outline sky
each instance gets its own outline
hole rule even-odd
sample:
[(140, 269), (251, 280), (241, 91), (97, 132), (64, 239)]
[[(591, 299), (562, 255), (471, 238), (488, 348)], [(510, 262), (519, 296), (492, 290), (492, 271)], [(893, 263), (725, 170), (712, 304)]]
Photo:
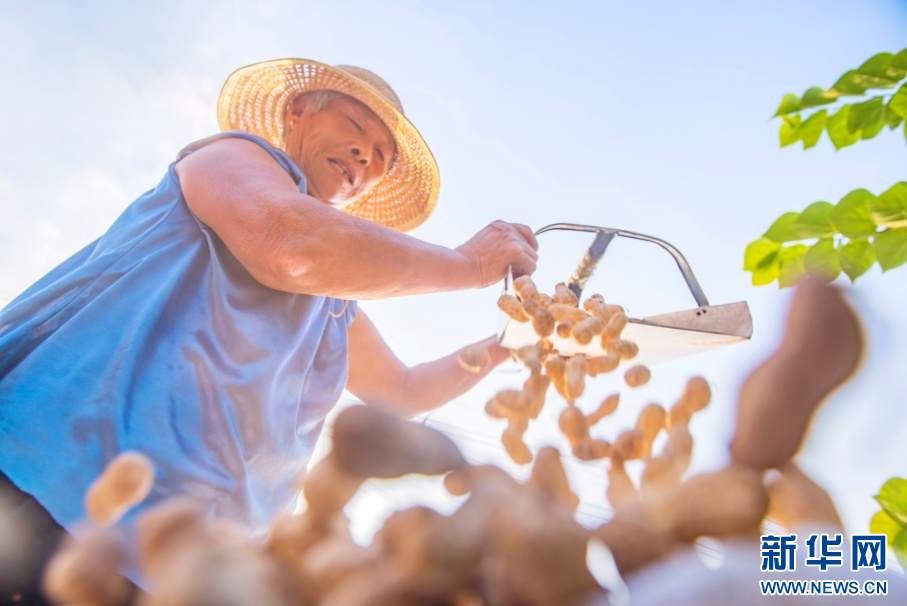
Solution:
[[(771, 0), (755, 3), (711, 1), (567, 2), (292, 1), (20, 2), (0, 0), (0, 255), (0, 305), (9, 301), (44, 273), (100, 235), (132, 200), (158, 183), (181, 146), (217, 131), (215, 103), (220, 86), (233, 69), (263, 60), (293, 56), (366, 67), (388, 80), (440, 163), (441, 191), (437, 211), (413, 236), (454, 248), (496, 218), (539, 227), (560, 221), (640, 231), (669, 241), (685, 254), (711, 303), (748, 302), (755, 323), (752, 341), (653, 367), (651, 384), (624, 396), (619, 413), (597, 431), (609, 440), (631, 425), (640, 407), (654, 400), (670, 406), (689, 376), (702, 373), (713, 384), (714, 402), (693, 424), (696, 470), (714, 469), (726, 463), (737, 392), (746, 375), (777, 346), (790, 293), (772, 286), (755, 288), (742, 268), (743, 248), (781, 214), (819, 200), (836, 201), (859, 186), (878, 194), (905, 177), (905, 139), (893, 132), (836, 153), (825, 135), (815, 149), (778, 148), (778, 122), (770, 119), (783, 95), (817, 85), (825, 87), (878, 51), (896, 52), (907, 46), (907, 1)], [(907, 325), (903, 316), (907, 268), (884, 274), (876, 267), (853, 286), (839, 279), (865, 324), (870, 349), (858, 377), (823, 406), (798, 461), (835, 497), (849, 533), (864, 532), (877, 507), (871, 498), (889, 476), (907, 476)], [(362, 303), (399, 357), (411, 365), (442, 356), (498, 330), (497, 285), (486, 289)], [(669, 256), (643, 243), (617, 241), (588, 287), (640, 317), (696, 307)], [(483, 405), (496, 391), (523, 383), (518, 367), (506, 364), (463, 397), (427, 416), (424, 422), (450, 433), (472, 461), (498, 463), (522, 478), (528, 471), (509, 463), (498, 443), (502, 426), (484, 418)], [(384, 510), (414, 502), (453, 507), (434, 481), (413, 479), (394, 485), (370, 484), (357, 501), (365, 535)], [(589, 241), (578, 236), (544, 234), (537, 282), (543, 290), (568, 277)], [(578, 519), (590, 526), (610, 517), (603, 495), (605, 463), (569, 463), (568, 471), (583, 500)], [(563, 402), (554, 397), (526, 436), (531, 447), (566, 446), (555, 426)], [(580, 405), (590, 407), (620, 387), (619, 376), (592, 381)]]

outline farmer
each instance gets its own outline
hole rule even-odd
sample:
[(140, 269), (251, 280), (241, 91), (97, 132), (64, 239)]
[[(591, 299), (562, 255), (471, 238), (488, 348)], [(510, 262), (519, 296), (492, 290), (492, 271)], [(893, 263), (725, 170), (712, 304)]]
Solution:
[[(180, 493), (209, 502), (211, 512), (259, 528), (293, 504), (294, 479), (309, 459), (325, 418), (345, 388), (364, 401), (410, 415), (439, 406), (471, 388), (488, 370), (474, 374), (460, 368), (455, 354), (408, 369), (391, 352), (356, 300), (484, 287), (502, 279), (509, 265), (518, 273), (534, 272), (537, 243), (527, 226), (496, 221), (453, 250), (405, 235), (428, 218), (437, 201), (439, 181), (435, 160), (390, 87), (373, 73), (360, 68), (289, 59), (250, 65), (230, 75), (216, 105), (221, 133), (185, 147), (160, 183), (129, 206), (106, 233), (29, 288), (0, 313), (0, 489), (8, 506), (0, 511), (0, 528), (31, 528), (36, 554), (21, 557), (17, 579), (0, 579), (0, 588), (36, 586), (41, 564), (61, 532), (85, 517), (81, 498), (108, 461), (123, 450), (139, 451), (154, 460), (156, 479), (146, 505)], [(492, 337), (481, 342), (496, 365), (508, 355)]]

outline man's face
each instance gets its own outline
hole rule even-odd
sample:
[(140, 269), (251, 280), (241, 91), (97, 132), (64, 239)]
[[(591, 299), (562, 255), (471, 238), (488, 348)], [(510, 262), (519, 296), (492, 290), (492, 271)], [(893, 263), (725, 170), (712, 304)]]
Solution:
[(308, 194), (323, 202), (339, 207), (347, 205), (367, 193), (380, 181), (390, 168), (396, 153), (394, 139), (384, 123), (365, 105), (349, 97), (344, 96), (332, 100), (318, 112), (314, 112), (305, 100), (292, 106), (287, 120), (291, 130), (287, 138), (287, 153), (306, 175)]

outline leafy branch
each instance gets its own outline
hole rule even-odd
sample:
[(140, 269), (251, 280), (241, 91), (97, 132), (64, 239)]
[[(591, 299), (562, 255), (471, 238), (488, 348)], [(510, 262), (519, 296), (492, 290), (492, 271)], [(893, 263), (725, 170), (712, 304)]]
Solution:
[[(747, 245), (744, 257), (744, 269), (751, 272), (753, 285), (766, 285), (778, 280), (780, 288), (794, 285), (807, 273), (832, 281), (843, 271), (853, 282), (877, 261), (884, 272), (907, 263), (907, 182), (899, 182), (877, 197), (865, 189), (857, 189), (844, 196), (836, 205), (823, 201), (812, 203), (802, 213), (788, 212), (777, 219), (763, 236)], [(804, 240), (812, 240), (808, 245)]]
[[(845, 97), (867, 97), (867, 91), (874, 89), (894, 89), (907, 75), (907, 48), (895, 55), (890, 53), (880, 53), (872, 57), (855, 70), (850, 70), (840, 77), (831, 88), (812, 87), (806, 90), (802, 97), (792, 94), (786, 94), (774, 116), (782, 119), (779, 135), (781, 148), (802, 140), (804, 150), (815, 146), (824, 130), (837, 150), (874, 137), (886, 127), (893, 130), (904, 124), (903, 133), (907, 136), (907, 83), (902, 84), (894, 94), (877, 94), (864, 101), (853, 103), (837, 103)], [(805, 116), (804, 111), (836, 103), (832, 108), (814, 110)]]
[(893, 549), (899, 562), (903, 568), (907, 571), (907, 479), (899, 478), (892, 478), (883, 485), (875, 499), (883, 508), (873, 516), (870, 522), (870, 532), (874, 534), (883, 534), (887, 536), (888, 545)]
[[(847, 193), (836, 205), (823, 201), (813, 203), (801, 212), (788, 212), (778, 218), (762, 236), (748, 245), (744, 257), (744, 270), (751, 272), (753, 285), (767, 285), (777, 280), (780, 288), (795, 285), (807, 272), (832, 281), (843, 272), (853, 281), (878, 262), (884, 272), (907, 263), (907, 182), (899, 182), (878, 197), (863, 188)], [(892, 130), (904, 124), (903, 132), (907, 138), (907, 81), (907, 53), (905, 49), (896, 54), (880, 53), (841, 76), (831, 88), (811, 87), (800, 97), (791, 93), (784, 96), (775, 116), (782, 119), (779, 136), (781, 148), (801, 140), (804, 150), (815, 146), (823, 132), (827, 133), (836, 150), (876, 136), (887, 126)], [(898, 88), (895, 92), (867, 95), (867, 91)], [(848, 103), (845, 98), (868, 96), (867, 100)]]

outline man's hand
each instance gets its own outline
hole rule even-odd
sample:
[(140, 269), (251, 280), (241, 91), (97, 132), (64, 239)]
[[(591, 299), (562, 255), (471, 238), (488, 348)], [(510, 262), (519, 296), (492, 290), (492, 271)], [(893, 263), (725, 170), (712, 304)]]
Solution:
[(381, 406), (406, 416), (413, 416), (440, 406), (469, 390), (493, 369), (509, 357), (509, 350), (497, 345), (497, 336), (492, 336), (474, 345), (486, 349), (491, 359), (491, 365), (476, 372), (469, 372), (461, 366), (456, 353), (409, 368), (396, 357), (387, 345), (372, 322), (360, 307), (348, 331), (349, 341), (349, 371), (346, 388), (366, 404)]
[(483, 288), (503, 279), (506, 275), (508, 266), (513, 266), (514, 277), (531, 274), (536, 270), (538, 244), (532, 230), (524, 225), (498, 221), (494, 221), (466, 242), (455, 250), (468, 258), (474, 266), (479, 287)]

